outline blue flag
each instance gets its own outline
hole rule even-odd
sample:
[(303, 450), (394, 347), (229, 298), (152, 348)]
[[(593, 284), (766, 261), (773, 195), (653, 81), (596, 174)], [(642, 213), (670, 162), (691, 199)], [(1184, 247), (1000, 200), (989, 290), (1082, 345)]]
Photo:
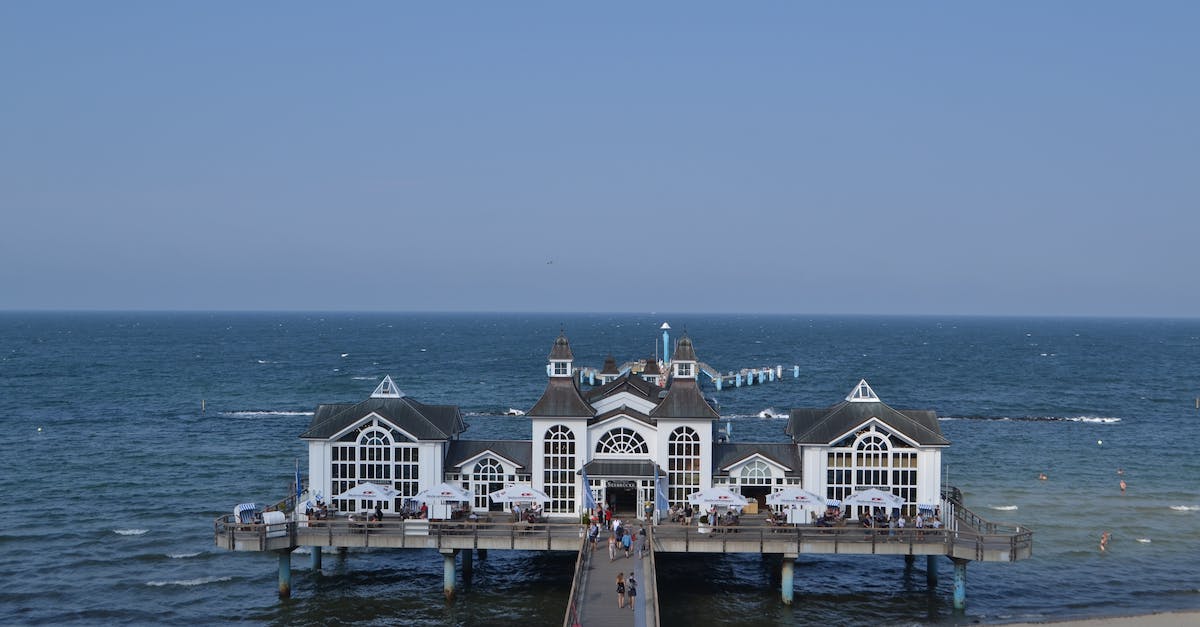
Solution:
[(666, 512), (670, 507), (667, 496), (667, 486), (666, 477), (660, 474), (656, 464), (655, 473), (655, 491), (656, 495), (655, 504), (656, 509), (661, 513)]
[(586, 470), (584, 468), (582, 475), (583, 479), (584, 499), (584, 505), (586, 509), (593, 510), (596, 508), (596, 502), (592, 493)]
[(302, 493), (302, 486), (298, 458), (296, 459), (295, 474), (295, 482), (296, 502), (298, 508)]

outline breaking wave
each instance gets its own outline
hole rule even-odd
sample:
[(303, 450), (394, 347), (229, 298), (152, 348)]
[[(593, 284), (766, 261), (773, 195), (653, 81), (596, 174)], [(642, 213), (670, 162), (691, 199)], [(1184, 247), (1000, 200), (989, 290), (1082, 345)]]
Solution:
[(1007, 421), (1052, 422), (1072, 422), (1102, 424), (1112, 424), (1121, 422), (1122, 418), (1114, 417), (1090, 416), (1060, 417), (1052, 416), (1027, 416), (1023, 417), (993, 416), (969, 415), (965, 416), (940, 416), (939, 420), (945, 421), (956, 420), (974, 420)]
[(1183, 512), (1184, 511), (1200, 511), (1200, 506), (1194, 505), (1173, 505), (1169, 507), (1171, 510)]
[(990, 506), (990, 509), (1001, 511), (1011, 511), (1018, 510), (1018, 505), (1004, 505), (1002, 506)]
[(125, 536), (129, 536), (142, 535), (147, 533), (149, 529), (113, 529), (114, 533)]
[(221, 412), (221, 415), (237, 417), (281, 416), (310, 416), (315, 413), (311, 411), (284, 411), (262, 410), (246, 410), (242, 411)]
[(181, 559), (199, 556), (202, 552), (193, 552), (189, 553), (173, 553), (167, 554), (167, 557), (173, 559)]

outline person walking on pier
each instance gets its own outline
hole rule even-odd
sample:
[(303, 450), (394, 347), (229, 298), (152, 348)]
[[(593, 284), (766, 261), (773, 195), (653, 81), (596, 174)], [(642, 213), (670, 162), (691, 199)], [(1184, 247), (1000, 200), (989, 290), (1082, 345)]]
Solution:
[(621, 529), (621, 544), (626, 558), (628, 559), (630, 555), (632, 543), (632, 537), (628, 529)]
[(637, 592), (637, 584), (634, 573), (631, 570), (627, 582), (627, 591), (629, 599), (629, 606), (631, 610), (635, 610), (635, 603)]
[(616, 553), (616, 537), (615, 533), (610, 533), (608, 541), (608, 550), (610, 558), (610, 562), (615, 561)]
[(626, 586), (623, 573), (618, 573), (616, 577), (616, 590), (618, 597), (618, 607), (623, 609), (625, 607), (626, 599)]

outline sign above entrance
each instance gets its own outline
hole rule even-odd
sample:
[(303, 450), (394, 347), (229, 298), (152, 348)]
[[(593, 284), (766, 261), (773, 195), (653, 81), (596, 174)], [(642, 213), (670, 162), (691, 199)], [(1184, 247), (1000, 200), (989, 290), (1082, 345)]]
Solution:
[(607, 488), (637, 488), (637, 483), (632, 480), (609, 480), (605, 482)]

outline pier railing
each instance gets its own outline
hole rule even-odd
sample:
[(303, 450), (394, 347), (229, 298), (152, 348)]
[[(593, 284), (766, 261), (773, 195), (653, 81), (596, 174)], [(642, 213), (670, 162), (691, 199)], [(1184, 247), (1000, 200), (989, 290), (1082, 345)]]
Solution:
[(566, 614), (564, 618), (563, 627), (575, 627), (580, 625), (579, 614), (580, 596), (584, 589), (582, 578), (587, 569), (587, 564), (592, 556), (591, 543), (586, 536), (582, 540), (573, 577), (573, 581), (569, 596)]

